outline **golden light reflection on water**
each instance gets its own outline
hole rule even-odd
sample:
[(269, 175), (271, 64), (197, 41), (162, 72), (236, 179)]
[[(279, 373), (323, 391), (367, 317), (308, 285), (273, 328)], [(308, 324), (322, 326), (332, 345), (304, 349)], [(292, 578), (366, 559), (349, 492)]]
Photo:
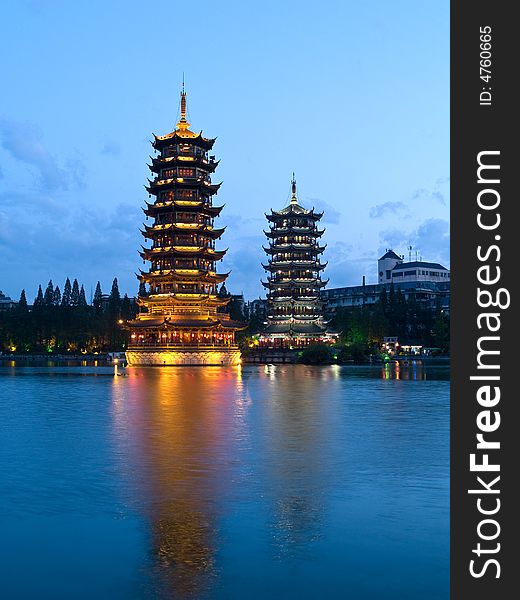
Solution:
[(386, 380), (393, 379), (398, 380), (402, 379), (405, 380), (423, 380), (427, 379), (427, 372), (424, 364), (420, 361), (415, 360), (403, 362), (395, 360), (397, 361), (391, 361), (384, 363), (381, 369), (381, 377)]
[(166, 368), (127, 368), (125, 377), (114, 377), (113, 396), (113, 411), (122, 463), (133, 466), (127, 475), (134, 497), (129, 501), (145, 514), (151, 525), (151, 540), (158, 577), (169, 592), (176, 598), (197, 598), (214, 575), (218, 509), (219, 504), (229, 491), (233, 461), (231, 450), (232, 439), (243, 426), (242, 421), (244, 410), (250, 400), (243, 387), (240, 367), (192, 369), (179, 367)]
[[(370, 402), (371, 398), (355, 396), (359, 387), (349, 383), (349, 377), (360, 377), (359, 372), (348, 367), (316, 367), (300, 365), (267, 365), (235, 368), (204, 367), (127, 368), (113, 378), (112, 411), (117, 450), (120, 455), (121, 471), (126, 475), (129, 505), (149, 523), (153, 578), (162, 585), (158, 596), (183, 599), (204, 597), (204, 593), (219, 577), (218, 553), (227, 539), (247, 539), (234, 528), (243, 528), (265, 540), (259, 543), (264, 561), (308, 560), (323, 534), (328, 496), (339, 485), (352, 457), (345, 453), (345, 429), (349, 427), (349, 403)], [(426, 376), (422, 365), (387, 364), (371, 367), (361, 375), (362, 379), (422, 379)], [(385, 436), (391, 436), (405, 413), (407, 395), (401, 382), (396, 382), (391, 404), (379, 404), (378, 410), (385, 423)], [(235, 506), (245, 512), (235, 520)], [(345, 422), (338, 421), (338, 415), (343, 415)], [(371, 389), (362, 383), (362, 390)]]

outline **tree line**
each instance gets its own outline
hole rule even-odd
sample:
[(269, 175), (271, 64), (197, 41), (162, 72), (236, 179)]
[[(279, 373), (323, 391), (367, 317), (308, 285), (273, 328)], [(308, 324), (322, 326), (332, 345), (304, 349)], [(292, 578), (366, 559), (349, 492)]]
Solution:
[[(98, 281), (91, 303), (87, 302), (84, 287), (75, 278), (72, 283), (68, 277), (62, 290), (50, 280), (44, 291), (40, 284), (32, 307), (28, 306), (25, 290), (21, 292), (19, 303), (15, 308), (0, 312), (0, 351), (7, 353), (88, 353), (124, 350), (128, 342), (128, 334), (118, 321), (135, 318), (136, 307), (126, 294), (121, 298), (116, 277), (113, 281), (110, 294), (104, 296)], [(445, 313), (440, 305), (433, 308), (411, 296), (407, 299), (400, 290), (395, 291), (392, 285), (388, 293), (384, 288), (375, 304), (357, 307), (337, 309), (328, 324), (331, 329), (340, 332), (339, 340), (331, 350), (337, 361), (362, 361), (379, 353), (380, 347), (385, 337), (397, 337), (400, 343), (408, 342), (436, 349), (441, 354), (449, 354), (449, 315)], [(264, 325), (264, 315), (252, 314), (247, 330), (237, 333), (237, 342), (246, 353), (252, 338)], [(232, 298), (225, 310), (234, 320), (245, 321), (238, 299)], [(326, 354), (325, 349), (314, 349), (309, 352), (318, 352), (321, 361)], [(144, 296), (147, 292), (141, 284), (139, 293)], [(231, 296), (226, 290), (223, 295)]]
[(337, 310), (330, 323), (331, 328), (341, 332), (338, 344), (341, 358), (360, 360), (377, 353), (385, 337), (397, 337), (401, 344), (406, 343), (431, 348), (440, 354), (448, 354), (450, 349), (450, 327), (449, 316), (438, 302), (433, 308), (426, 302), (417, 300), (413, 295), (408, 298), (399, 290), (395, 291), (393, 285), (388, 293), (384, 288), (375, 304)]
[(128, 336), (117, 321), (135, 317), (135, 306), (127, 295), (120, 296), (117, 278), (114, 278), (108, 298), (103, 297), (101, 285), (97, 283), (91, 305), (87, 301), (84, 288), (75, 278), (72, 283), (67, 277), (62, 290), (50, 280), (44, 292), (40, 284), (31, 308), (28, 304), (25, 289), (21, 293), (17, 307), (0, 313), (0, 349), (5, 353), (52, 353), (57, 354), (76, 353), (91, 353), (124, 350)]

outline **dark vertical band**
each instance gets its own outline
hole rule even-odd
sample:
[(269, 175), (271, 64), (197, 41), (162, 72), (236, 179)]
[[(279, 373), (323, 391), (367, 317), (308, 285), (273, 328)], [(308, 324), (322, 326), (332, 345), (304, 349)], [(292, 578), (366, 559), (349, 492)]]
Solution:
[(451, 472), (451, 596), (453, 600), (506, 599), (517, 595), (520, 567), (517, 563), (519, 535), (517, 514), (520, 510), (518, 483), (520, 452), (520, 394), (514, 373), (520, 373), (520, 327), (512, 281), (520, 277), (520, 233), (512, 211), (520, 202), (520, 158), (518, 139), (519, 109), (515, 91), (518, 87), (519, 35), (510, 3), (475, 0), (453, 0), (451, 10), (451, 230), (452, 303)]

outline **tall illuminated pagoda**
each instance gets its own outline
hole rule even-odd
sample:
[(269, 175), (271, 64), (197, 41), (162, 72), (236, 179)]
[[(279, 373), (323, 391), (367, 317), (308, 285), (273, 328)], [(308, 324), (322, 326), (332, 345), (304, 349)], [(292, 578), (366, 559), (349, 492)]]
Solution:
[(218, 217), (223, 207), (213, 205), (213, 196), (218, 192), (220, 185), (211, 183), (211, 176), (218, 164), (213, 155), (207, 156), (215, 141), (193, 132), (186, 118), (186, 93), (181, 91), (180, 119), (174, 131), (164, 136), (155, 136), (152, 145), (157, 153), (149, 167), (155, 175), (146, 188), (154, 203), (147, 202), (144, 212), (154, 223), (144, 226), (143, 235), (151, 246), (142, 248), (141, 257), (149, 263), (149, 270), (137, 274), (141, 284), (138, 300), (139, 312), (135, 320), (127, 322), (126, 326), (130, 331), (130, 341), (126, 356), (128, 363), (134, 365), (235, 365), (240, 363), (240, 352), (235, 342), (235, 331), (245, 328), (245, 324), (232, 321), (222, 309), (230, 300), (217, 296), (217, 286), (227, 278), (228, 273), (217, 273), (216, 263), (224, 257), (226, 250), (217, 250), (215, 245), (224, 232), (224, 228), (214, 228), (214, 219)]
[(313, 209), (307, 210), (299, 204), (296, 192), (296, 183), (293, 173), (291, 199), (288, 206), (279, 211), (272, 211), (265, 216), (270, 223), (270, 229), (265, 234), (270, 240), (269, 246), (264, 248), (268, 256), (267, 264), (262, 265), (269, 274), (267, 281), (262, 283), (268, 290), (268, 325), (260, 335), (259, 343), (261, 348), (283, 349), (300, 348), (316, 342), (333, 343), (338, 335), (329, 331), (324, 323), (322, 311), (323, 304), (320, 298), (320, 291), (328, 281), (322, 281), (321, 274), (326, 265), (319, 259), (326, 246), (319, 246), (319, 240), (325, 230), (318, 229), (318, 223), (324, 213), (315, 213)]

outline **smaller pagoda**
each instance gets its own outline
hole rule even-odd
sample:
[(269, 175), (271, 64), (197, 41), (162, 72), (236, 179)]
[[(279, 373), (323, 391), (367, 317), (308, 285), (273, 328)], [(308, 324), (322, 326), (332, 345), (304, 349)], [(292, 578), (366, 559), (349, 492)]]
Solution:
[(268, 273), (267, 281), (261, 282), (268, 291), (268, 319), (266, 327), (259, 337), (260, 348), (269, 349), (290, 349), (304, 347), (317, 342), (334, 343), (338, 335), (328, 329), (323, 319), (323, 303), (320, 299), (320, 291), (328, 282), (321, 279), (321, 273), (327, 265), (320, 260), (325, 247), (319, 241), (325, 229), (318, 229), (318, 224), (323, 214), (308, 210), (301, 206), (298, 200), (296, 190), (296, 182), (293, 174), (291, 185), (291, 198), (288, 206), (279, 211), (271, 211), (266, 217), (270, 224), (270, 230), (264, 232), (269, 240), (269, 247), (263, 247), (268, 257), (267, 264), (262, 265)]

